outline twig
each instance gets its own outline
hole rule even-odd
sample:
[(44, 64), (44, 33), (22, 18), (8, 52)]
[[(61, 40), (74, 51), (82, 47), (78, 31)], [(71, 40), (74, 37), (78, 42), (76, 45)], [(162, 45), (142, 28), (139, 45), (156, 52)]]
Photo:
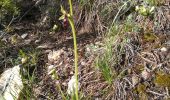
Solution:
[(168, 87), (164, 88), (166, 89), (166, 93), (169, 98), (169, 91)]
[(150, 91), (145, 91), (156, 95), (162, 96), (165, 96), (166, 94), (157, 93), (157, 92), (149, 90)]
[(23, 17), (29, 13), (35, 6), (36, 5), (33, 6), (24, 13), (20, 18), (18, 22), (20, 22), (23, 18)]
[(156, 63), (152, 61), (143, 57), (143, 56), (138, 53), (137, 52), (138, 56), (139, 56), (144, 60), (153, 64), (154, 64)]
[(154, 61), (156, 61), (156, 60), (155, 56), (151, 53), (147, 52), (142, 52), (142, 55), (148, 55), (153, 57)]
[(133, 87), (133, 84), (126, 78), (122, 78), (125, 80)]
[(43, 0), (37, 0), (39, 1), (35, 1), (37, 2), (29, 9), (21, 16), (18, 22), (20, 22), (24, 16), (28, 14), (34, 7), (36, 7), (41, 4)]
[(116, 20), (119, 16), (119, 15), (122, 10), (124, 6), (126, 6), (129, 1), (128, 1), (124, 3), (119, 10), (113, 20), (112, 24), (111, 25), (113, 26)]
[(7, 26), (7, 28), (12, 24), (14, 20), (16, 20), (19, 16), (16, 17), (16, 18), (13, 16), (10, 22)]

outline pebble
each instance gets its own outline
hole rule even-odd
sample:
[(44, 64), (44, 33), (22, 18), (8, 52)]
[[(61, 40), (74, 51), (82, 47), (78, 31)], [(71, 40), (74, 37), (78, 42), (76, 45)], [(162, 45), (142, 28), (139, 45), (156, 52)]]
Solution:
[(167, 52), (167, 48), (163, 47), (161, 49), (162, 52)]
[(135, 75), (133, 75), (132, 78), (132, 82), (133, 86), (136, 86), (140, 81), (139, 77), (138, 77)]
[(146, 71), (148, 70), (143, 70), (141, 74), (141, 75), (144, 80), (149, 80), (147, 79), (151, 78), (151, 72)]
[(25, 44), (30, 44), (31, 43), (31, 39), (27, 39), (26, 41), (25, 39)]
[(29, 35), (26, 33), (21, 35), (22, 39), (24, 39)]

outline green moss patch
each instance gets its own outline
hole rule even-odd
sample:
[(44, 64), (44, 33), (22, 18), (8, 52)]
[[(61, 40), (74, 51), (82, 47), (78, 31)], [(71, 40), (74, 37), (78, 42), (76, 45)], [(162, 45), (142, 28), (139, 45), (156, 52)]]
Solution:
[(158, 73), (160, 74), (157, 74), (155, 79), (154, 82), (157, 86), (167, 87), (170, 88), (170, 75), (168, 74), (164, 74)]

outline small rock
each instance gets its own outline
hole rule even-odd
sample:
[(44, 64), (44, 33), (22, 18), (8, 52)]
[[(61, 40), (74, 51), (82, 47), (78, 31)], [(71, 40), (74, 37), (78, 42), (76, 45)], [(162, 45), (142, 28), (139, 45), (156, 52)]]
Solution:
[(82, 66), (85, 66), (86, 64), (87, 63), (83, 60), (80, 61)]
[(65, 38), (67, 39), (66, 40), (72, 39), (72, 37), (70, 36)]
[(41, 45), (40, 45), (36, 48), (41, 49), (49, 49), (55, 47), (51, 45), (52, 44), (46, 43)]
[(163, 47), (161, 49), (162, 52), (167, 52), (167, 48)]
[(38, 43), (42, 40), (40, 39), (36, 40), (35, 39), (35, 43)]
[(60, 56), (64, 51), (62, 48), (61, 50), (55, 51), (56, 50), (51, 51), (48, 55), (48, 60), (51, 62), (53, 62), (60, 58)]
[(30, 44), (31, 42), (31, 40), (29, 39), (27, 40), (25, 40), (25, 44)]
[(148, 70), (143, 70), (141, 74), (141, 75), (144, 80), (149, 80), (147, 79), (151, 78), (151, 72), (146, 71)]
[(21, 38), (25, 39), (28, 35), (27, 33), (24, 34), (23, 35), (22, 33)]
[(140, 82), (140, 78), (135, 75), (133, 75), (132, 78), (132, 82), (133, 86), (135, 86)]

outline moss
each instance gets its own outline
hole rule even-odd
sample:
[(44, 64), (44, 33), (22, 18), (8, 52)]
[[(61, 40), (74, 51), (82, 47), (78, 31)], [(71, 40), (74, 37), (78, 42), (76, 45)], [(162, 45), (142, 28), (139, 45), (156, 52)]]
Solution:
[(137, 92), (140, 93), (145, 93), (146, 87), (147, 86), (143, 84), (139, 84), (137, 87)]
[(137, 85), (137, 86), (133, 91), (133, 93), (137, 94), (137, 92), (139, 96), (139, 100), (148, 100), (148, 96), (146, 92), (145, 93), (147, 86), (144, 84), (139, 83), (141, 84)]
[(158, 73), (156, 76), (155, 81), (154, 79), (154, 83), (158, 86), (162, 87), (166, 87), (170, 88), (170, 74), (168, 74)]
[(144, 36), (144, 41), (148, 42), (152, 42), (156, 40), (158, 38), (152, 33), (145, 33)]

